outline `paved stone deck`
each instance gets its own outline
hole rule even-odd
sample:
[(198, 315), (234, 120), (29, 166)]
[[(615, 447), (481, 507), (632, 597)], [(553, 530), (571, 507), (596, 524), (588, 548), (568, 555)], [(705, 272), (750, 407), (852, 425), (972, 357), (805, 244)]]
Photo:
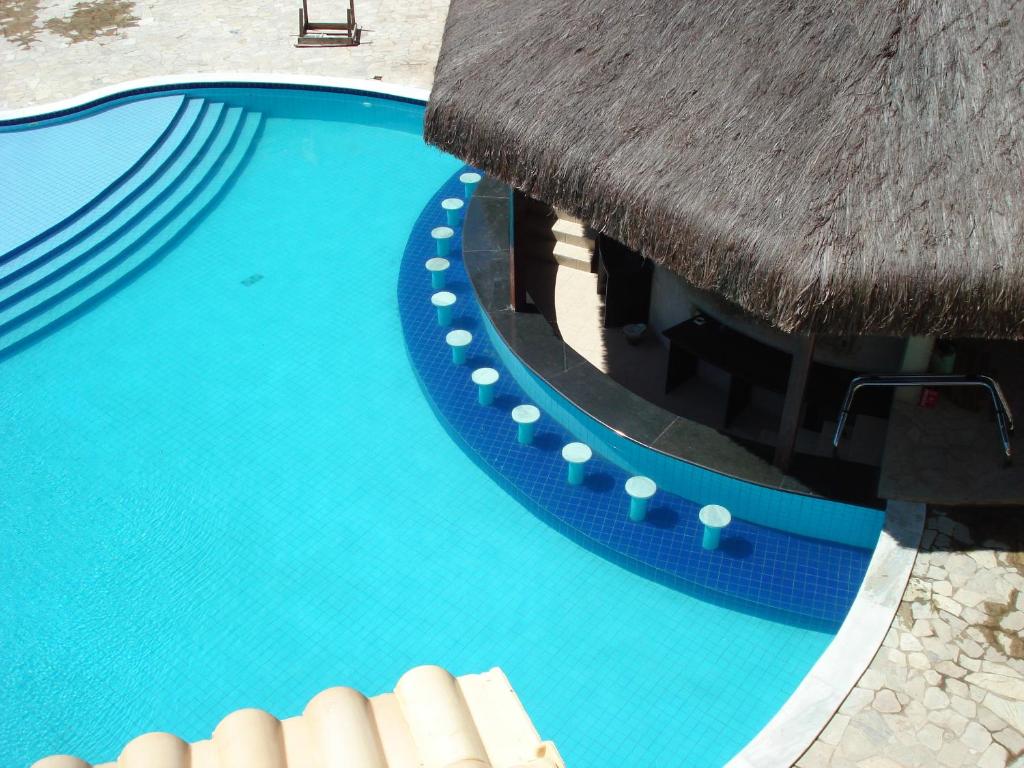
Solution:
[[(97, 0), (1, 0), (0, 11), (0, 109), (29, 106), (78, 95), (87, 90), (145, 76), (218, 71), (273, 72), (361, 78), (427, 88), (431, 85), (449, 0), (356, 0), (357, 22), (365, 28), (361, 45), (353, 48), (295, 48), (300, 0), (258, 2), (251, 0)], [(308, 0), (311, 17), (329, 21), (341, 15), (342, 0)]]
[(1024, 510), (930, 511), (914, 571), (893, 625), (869, 668), (820, 737), (796, 765), (800, 768), (917, 768), (976, 766), (980, 768), (1024, 768), (1024, 556)]
[[(818, 740), (797, 764), (802, 768), (889, 768), (978, 766), (982, 768), (1024, 768), (1024, 558), (1024, 511), (1005, 513), (931, 513), (910, 585), (882, 650)], [(87, 90), (145, 76), (195, 72), (234, 71), (313, 74), (381, 80), (429, 88), (449, 0), (357, 0), (357, 19), (367, 29), (358, 48), (295, 49), (298, 0), (261, 3), (250, 0), (0, 0), (0, 109), (30, 106), (77, 95)], [(329, 16), (340, 1), (310, 0), (311, 16)]]

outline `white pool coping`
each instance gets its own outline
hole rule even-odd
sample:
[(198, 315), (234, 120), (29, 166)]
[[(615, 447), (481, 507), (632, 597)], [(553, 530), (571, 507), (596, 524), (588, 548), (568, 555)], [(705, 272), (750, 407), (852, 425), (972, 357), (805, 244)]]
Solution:
[(137, 79), (95, 89), (71, 98), (28, 107), (0, 111), (0, 121), (23, 120), (82, 108), (95, 102), (112, 99), (129, 92), (152, 89), (209, 85), (223, 83), (260, 85), (303, 86), (359, 91), (401, 98), (426, 103), (430, 93), (427, 89), (387, 83), (381, 81), (311, 75), (285, 75), (251, 72), (205, 72), (154, 76)]
[(727, 764), (726, 768), (780, 768), (793, 765), (812, 744), (831, 719), (868, 667), (885, 639), (904, 594), (916, 557), (925, 519), (925, 504), (890, 501), (886, 510), (886, 519), (861, 587), (838, 633), (785, 704), (751, 742)]
[[(726, 768), (778, 768), (794, 764), (816, 739), (869, 666), (889, 630), (904, 593), (915, 560), (925, 518), (925, 505), (906, 502), (889, 502), (884, 524), (862, 585), (837, 635), (783, 706), (750, 743), (726, 764)], [(282, 75), (251, 72), (208, 72), (146, 77), (95, 89), (71, 98), (28, 107), (0, 111), (0, 122), (30, 119), (78, 109), (131, 92), (217, 84), (304, 86), (371, 93), (426, 103), (431, 93), (426, 89), (370, 80), (309, 75)]]

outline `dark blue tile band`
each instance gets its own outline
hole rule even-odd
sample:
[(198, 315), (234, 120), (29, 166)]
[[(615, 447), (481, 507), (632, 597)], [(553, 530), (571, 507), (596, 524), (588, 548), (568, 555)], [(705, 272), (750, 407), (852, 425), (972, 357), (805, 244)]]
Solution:
[[(702, 528), (696, 516), (702, 504), (661, 491), (653, 498), (647, 520), (636, 524), (628, 519), (629, 499), (623, 488), (629, 473), (597, 453), (587, 466), (587, 479), (583, 486), (568, 486), (560, 448), (575, 438), (551, 418), (542, 414), (534, 446), (519, 446), (510, 410), (528, 399), (494, 352), (463, 264), (459, 232), (453, 240), (447, 288), (458, 296), (452, 328), (464, 328), (473, 334), (466, 365), (455, 366), (430, 301), (432, 290), (424, 262), (436, 254), (431, 229), (446, 223), (440, 201), (446, 197), (462, 197), (463, 187), (456, 174), (435, 194), (417, 220), (406, 247), (398, 282), (399, 306), (408, 352), (426, 395), (444, 424), (474, 460), (546, 522), (581, 544), (642, 575), (736, 608), (787, 621), (834, 631), (844, 619), (862, 581), (872, 554), (869, 550), (792, 534), (735, 519), (723, 534), (720, 549), (708, 553), (701, 546)], [(501, 373), (493, 406), (480, 406), (470, 375), (474, 367), (494, 367)]]

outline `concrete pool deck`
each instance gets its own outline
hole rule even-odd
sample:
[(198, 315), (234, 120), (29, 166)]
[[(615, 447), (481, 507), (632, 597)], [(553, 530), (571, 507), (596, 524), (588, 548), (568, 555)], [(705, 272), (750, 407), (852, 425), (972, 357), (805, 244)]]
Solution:
[[(963, 517), (933, 512), (928, 521), (921, 554), (893, 626), (866, 674), (797, 765), (873, 768), (945, 765), (1024, 766), (1024, 651), (1020, 644), (1024, 586), (1024, 541), (1014, 541), (965, 526)], [(213, 4), (191, 0), (92, 3), (99, 27), (89, 30), (89, 18), (74, 18), (74, 1), (6, 3), (0, 22), (0, 58), (5, 76), (0, 83), (0, 108), (26, 108), (136, 78), (171, 74), (236, 70), (374, 79), (429, 88), (447, 11), (447, 0), (422, 0), (414, 4), (393, 0), (361, 0), (357, 5), (357, 19), (366, 29), (363, 45), (350, 49), (294, 49), (298, 1), (277, 3), (271, 9), (234, 0)], [(311, 9), (330, 13), (332, 6), (313, 3)]]
[(1024, 547), (1020, 510), (931, 510), (912, 575), (890, 631), (869, 668), (810, 749), (797, 762), (798, 768), (929, 768), (933, 766), (995, 768), (1024, 766)]
[[(359, 0), (356, 5), (357, 22), (365, 29), (360, 46), (352, 48), (297, 49), (294, 45), (298, 27), (298, 0), (262, 4), (229, 0), (213, 3), (202, 0), (138, 0), (95, 0), (85, 4), (93, 13), (75, 12), (76, 0), (17, 0), (0, 7), (0, 109), (22, 108), (76, 96), (86, 91), (134, 79), (168, 74), (237, 71), (375, 79), (423, 88), (430, 86), (447, 13), (448, 0)], [(309, 0), (310, 14), (327, 20), (340, 13), (341, 4), (324, 0)]]

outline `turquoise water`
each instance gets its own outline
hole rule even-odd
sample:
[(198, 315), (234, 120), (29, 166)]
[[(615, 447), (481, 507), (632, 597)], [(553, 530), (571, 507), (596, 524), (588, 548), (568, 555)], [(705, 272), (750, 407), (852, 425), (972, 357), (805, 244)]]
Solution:
[(396, 278), (407, 236), (424, 203), (460, 163), (424, 146), (417, 132), (420, 109), (357, 97), (259, 95), (219, 94), (226, 102), (262, 107), (268, 117), (248, 163), (218, 205), (156, 265), (72, 323), (0, 362), (5, 463), (0, 479), (0, 765), (22, 765), (52, 752), (72, 752), (92, 761), (114, 759), (125, 741), (146, 730), (169, 730), (190, 739), (204, 738), (231, 709), (256, 705), (281, 717), (296, 714), (319, 689), (343, 683), (370, 693), (388, 690), (409, 666), (436, 662), (458, 674), (503, 667), (544, 738), (554, 739), (570, 766), (720, 766), (768, 721), (823, 650), (832, 636), (722, 608), (646, 580), (597, 557), (546, 526), (505, 492), (454, 444), (425, 401), (406, 356), (396, 303)]

